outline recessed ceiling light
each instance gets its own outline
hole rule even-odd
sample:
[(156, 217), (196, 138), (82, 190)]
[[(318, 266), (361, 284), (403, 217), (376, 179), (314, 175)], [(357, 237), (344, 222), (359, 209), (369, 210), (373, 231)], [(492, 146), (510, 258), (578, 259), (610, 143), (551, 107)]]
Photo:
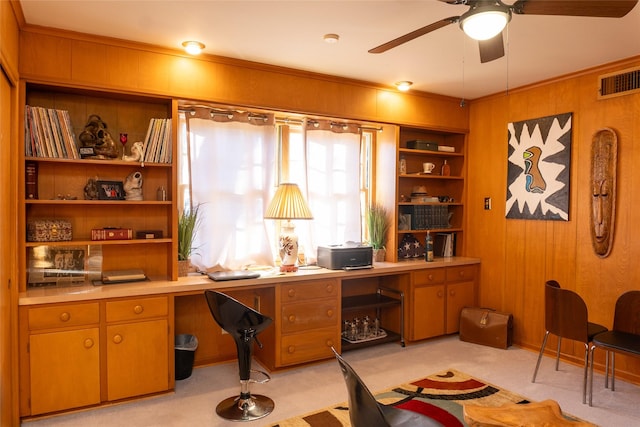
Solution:
[(185, 48), (186, 52), (192, 55), (197, 55), (201, 53), (201, 52), (205, 47), (206, 46), (202, 43), (197, 41), (186, 41), (181, 44)]
[(400, 82), (396, 82), (395, 85), (399, 91), (408, 91), (411, 86), (412, 86), (413, 82), (409, 81), (398, 81)]
[(329, 33), (331, 34), (325, 34), (323, 37), (324, 41), (329, 44), (333, 44), (338, 43), (339, 39), (339, 35), (337, 34)]

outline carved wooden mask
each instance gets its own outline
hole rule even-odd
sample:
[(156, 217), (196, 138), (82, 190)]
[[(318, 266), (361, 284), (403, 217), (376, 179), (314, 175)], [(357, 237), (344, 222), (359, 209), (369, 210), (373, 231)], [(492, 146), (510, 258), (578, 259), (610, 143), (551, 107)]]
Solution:
[(617, 134), (611, 129), (605, 128), (596, 132), (592, 139), (591, 158), (591, 235), (593, 249), (598, 256), (603, 258), (609, 255), (612, 247), (614, 231), (616, 196), (617, 148)]

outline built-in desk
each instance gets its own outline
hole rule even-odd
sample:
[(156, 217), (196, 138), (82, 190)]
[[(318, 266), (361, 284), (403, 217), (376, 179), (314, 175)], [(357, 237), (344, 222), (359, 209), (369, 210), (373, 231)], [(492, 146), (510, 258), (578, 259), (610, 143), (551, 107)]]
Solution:
[[(214, 322), (203, 294), (207, 288), (222, 291), (274, 318), (273, 326), (261, 333), (262, 349), (256, 349), (255, 356), (269, 371), (332, 358), (331, 347), (341, 350), (342, 298), (375, 293), (381, 287), (403, 292), (405, 305), (388, 304), (382, 308), (382, 326), (394, 332), (404, 329), (408, 342), (457, 331), (457, 318), (463, 305), (474, 305), (480, 259), (456, 257), (439, 259), (432, 263), (416, 260), (394, 263), (376, 263), (372, 269), (350, 271), (319, 269), (301, 269), (295, 273), (274, 274), (255, 279), (215, 282), (202, 275), (193, 275), (174, 281), (151, 281), (112, 285), (30, 289), (19, 296), (21, 416), (25, 417), (106, 403), (132, 397), (170, 391), (175, 386), (173, 340), (175, 335), (185, 333), (196, 335), (200, 344), (195, 353), (195, 366), (233, 360), (236, 356), (235, 344)], [(364, 305), (362, 315), (371, 307)]]

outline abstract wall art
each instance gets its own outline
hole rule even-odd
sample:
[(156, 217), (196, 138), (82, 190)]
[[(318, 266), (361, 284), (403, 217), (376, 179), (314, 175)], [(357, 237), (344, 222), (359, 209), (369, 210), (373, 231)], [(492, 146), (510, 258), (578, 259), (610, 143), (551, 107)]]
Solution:
[(508, 158), (506, 208), (506, 217), (512, 219), (528, 219), (569, 221), (569, 203), (572, 127), (572, 112), (557, 115), (510, 123), (508, 125)]

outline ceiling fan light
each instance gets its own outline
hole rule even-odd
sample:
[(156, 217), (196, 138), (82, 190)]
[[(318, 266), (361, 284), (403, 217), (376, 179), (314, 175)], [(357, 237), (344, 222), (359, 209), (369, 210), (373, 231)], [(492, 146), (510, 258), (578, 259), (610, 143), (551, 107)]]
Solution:
[(511, 18), (511, 10), (493, 6), (480, 6), (462, 15), (460, 19), (460, 26), (468, 36), (476, 40), (487, 40), (493, 38), (501, 32), (509, 22)]

